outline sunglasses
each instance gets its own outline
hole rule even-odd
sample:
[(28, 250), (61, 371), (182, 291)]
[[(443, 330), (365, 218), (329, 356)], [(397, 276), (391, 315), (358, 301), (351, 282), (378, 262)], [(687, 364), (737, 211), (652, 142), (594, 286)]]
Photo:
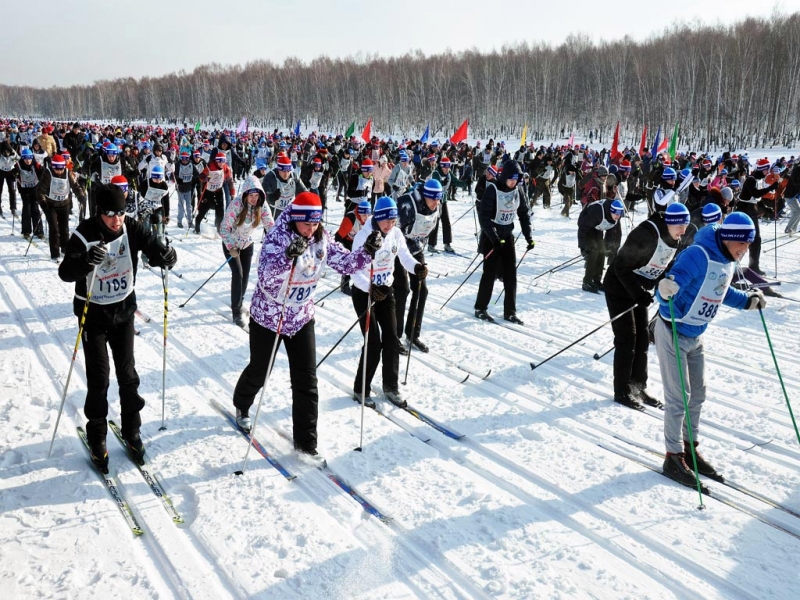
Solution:
[(128, 191), (128, 185), (126, 184), (115, 184), (121, 191), (126, 192)]
[(122, 217), (126, 214), (124, 208), (123, 210), (115, 211), (105, 211), (101, 214), (103, 214), (108, 217)]

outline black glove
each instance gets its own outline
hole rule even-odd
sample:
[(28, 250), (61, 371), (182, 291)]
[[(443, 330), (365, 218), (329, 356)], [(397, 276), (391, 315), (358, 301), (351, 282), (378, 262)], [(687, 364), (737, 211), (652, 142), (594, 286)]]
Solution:
[(372, 286), (372, 296), (374, 300), (380, 302), (387, 298), (392, 292), (392, 288), (388, 286)]
[(498, 238), (493, 241), (493, 249), (495, 253), (496, 254), (500, 253), (505, 244), (505, 240), (503, 240), (499, 238)]
[(103, 243), (92, 246), (87, 253), (87, 263), (92, 266), (96, 266), (102, 263), (106, 256), (107, 252), (104, 244)]
[(653, 302), (653, 295), (647, 291), (643, 291), (636, 300), (636, 304), (640, 307), (646, 307), (650, 306)]
[(417, 277), (421, 279), (425, 279), (428, 274), (428, 270), (427, 266), (423, 263), (418, 263), (414, 268), (414, 272)]
[(383, 243), (383, 237), (380, 231), (374, 231), (369, 234), (366, 240), (363, 247), (366, 252), (373, 258), (378, 250), (382, 247)]
[(580, 251), (581, 257), (585, 258), (587, 257), (589, 253), (588, 250), (584, 249), (581, 249)]
[(297, 236), (291, 241), (286, 250), (286, 254), (289, 259), (294, 259), (304, 254), (308, 247), (308, 241), (305, 237)]
[(529, 251), (534, 249), (536, 244), (536, 243), (534, 240), (530, 239), (528, 240), (527, 241), (527, 246), (526, 250), (528, 250)]
[(177, 262), (177, 254), (175, 250), (171, 246), (167, 246), (161, 253), (160, 258), (164, 268), (171, 269), (174, 267)]

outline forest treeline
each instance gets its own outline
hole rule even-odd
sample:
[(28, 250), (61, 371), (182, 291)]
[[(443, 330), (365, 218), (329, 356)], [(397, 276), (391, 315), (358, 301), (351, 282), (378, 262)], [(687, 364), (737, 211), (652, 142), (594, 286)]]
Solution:
[(280, 65), (264, 60), (233, 66), (213, 64), (163, 76), (98, 81), (91, 85), (46, 88), (0, 85), (0, 114), (65, 119), (116, 119), (236, 125), (243, 116), (255, 127), (291, 127), (299, 118), (305, 126), (324, 132), (342, 132), (354, 119), (358, 129), (371, 117), (375, 130), (391, 135), (419, 135), (429, 123), (433, 136), (446, 137), (465, 119), (469, 119), (472, 137), (515, 137), (528, 124), (528, 139), (553, 140), (594, 131), (604, 143), (620, 120), (624, 142), (637, 144), (645, 123), (651, 139), (659, 125), (670, 133), (676, 122), (680, 124), (681, 144), (698, 149), (794, 144), (800, 131), (800, 14), (774, 15), (762, 19), (750, 18), (728, 26), (674, 25), (663, 33), (640, 43), (628, 38), (594, 43), (586, 36), (573, 35), (557, 46), (534, 42), (508, 46), (488, 54), (472, 50), (427, 56), (419, 51), (395, 58), (318, 58), (308, 63), (290, 57)]

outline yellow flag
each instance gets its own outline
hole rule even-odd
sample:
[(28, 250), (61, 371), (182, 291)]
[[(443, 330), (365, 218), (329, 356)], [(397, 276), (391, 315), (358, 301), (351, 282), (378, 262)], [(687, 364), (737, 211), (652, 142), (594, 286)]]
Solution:
[(520, 145), (524, 146), (526, 142), (527, 132), (527, 124), (526, 124), (523, 129)]

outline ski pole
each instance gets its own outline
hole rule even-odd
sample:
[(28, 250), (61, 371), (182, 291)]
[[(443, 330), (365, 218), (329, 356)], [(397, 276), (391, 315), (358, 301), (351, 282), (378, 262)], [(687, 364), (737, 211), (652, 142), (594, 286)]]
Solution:
[(319, 305), (328, 297), (334, 293), (338, 290), (341, 290), (341, 283), (340, 285), (336, 285), (333, 289), (328, 292), (320, 298), (319, 299), (314, 301), (314, 305)]
[(239, 471), (235, 471), (234, 475), (242, 475), (245, 470), (250, 450), (253, 444), (255, 437), (255, 431), (267, 385), (273, 367), (278, 345), (280, 341), (280, 337), (284, 320), (286, 304), (289, 296), (290, 287), (293, 277), (297, 262), (297, 257), (295, 257), (290, 270), (283, 301), (281, 305), (281, 310), (269, 359), (267, 371), (250, 433), (248, 446), (241, 469)]
[(93, 285), (96, 277), (97, 265), (92, 269), (92, 273), (87, 290), (87, 296), (79, 325), (79, 329), (74, 348), (73, 353), (63, 391), (61, 401), (55, 426), (48, 453), (48, 459), (50, 458), (65, 401), (79, 346), (92, 295)]
[(612, 344), (608, 349), (601, 353), (595, 353), (593, 357), (595, 361), (596, 360), (600, 360), (601, 359), (609, 353), (615, 348), (614, 344), (612, 342)]
[(453, 226), (457, 223), (465, 216), (473, 210), (473, 208), (472, 206), (460, 216), (453, 222), (451, 226)]
[(607, 325), (615, 321), (635, 309), (639, 305), (634, 303), (634, 305), (609, 320), (605, 321), (600, 325), (586, 334), (547, 358), (538, 364), (531, 362), (530, 364), (532, 371), (549, 361), (580, 342), (598, 331)]
[(532, 281), (538, 279), (543, 276), (562, 269), (566, 268), (583, 258), (580, 254), (563, 262), (541, 273), (533, 278)]
[(223, 268), (228, 264), (233, 257), (231, 255), (207, 280), (203, 282), (199, 288), (183, 303), (178, 306), (182, 309), (207, 283)]
[(773, 360), (783, 393), (795, 432), (799, 443), (800, 441), (800, 432), (797, 425), (783, 379), (778, 365), (777, 360), (769, 334), (766, 322), (764, 317), (763, 310), (759, 307), (759, 312), (765, 334), (772, 356)]
[(363, 442), (364, 420), (366, 389), (367, 357), (369, 333), (371, 317), (372, 288), (373, 284), (374, 266), (374, 259), (370, 264), (368, 295), (368, 305), (366, 313), (366, 317), (364, 337), (364, 343), (362, 353), (362, 379), (361, 402), (360, 431), (360, 439), (359, 446), (353, 450), (363, 453)]
[(477, 239), (478, 235), (478, 226), (476, 213), (477, 211), (477, 202), (473, 204), (473, 209), (472, 211), (473, 215), (474, 227), (475, 231), (474, 234)]
[(480, 252), (477, 252), (475, 256), (469, 264), (467, 268), (465, 269), (464, 273), (466, 274), (472, 266), (477, 258), (482, 255), (481, 254)]
[(24, 256), (27, 257), (30, 248), (33, 242), (33, 237), (38, 229), (41, 223), (41, 221), (42, 213), (40, 212), (39, 218), (37, 222), (35, 227), (33, 228), (29, 241), (29, 243), (26, 249)]
[[(359, 322), (362, 317), (366, 314), (366, 310), (360, 314), (354, 322), (347, 330), (337, 341), (316, 365), (316, 368), (319, 368), (322, 363), (328, 358), (333, 351), (345, 338), (349, 333)], [(375, 302), (370, 301), (370, 308)]]
[(694, 444), (693, 433), (686, 390), (683, 370), (680, 357), (679, 339), (674, 314), (673, 298), (669, 297), (669, 303), (671, 324), (674, 350), (675, 350), (676, 362), (680, 382), (686, 422), (694, 470), (695, 478), (700, 502), (699, 511), (704, 509), (701, 483), (699, 477), (697, 462), (697, 457)]
[(167, 335), (168, 321), (168, 281), (169, 269), (162, 268), (162, 283), (164, 294), (163, 334), (162, 370), (162, 422), (159, 431), (166, 431), (165, 420), (165, 406), (166, 374)]
[[(531, 249), (527, 248), (519, 260), (516, 265), (515, 270), (518, 269), (526, 255), (529, 251)], [(498, 295), (493, 304), (496, 304), (503, 295), (505, 291), (505, 286)]]
[(440, 310), (444, 308), (446, 304), (450, 301), (466, 282), (485, 261), (487, 259), (493, 254), (495, 248), (492, 248), (485, 256), (475, 267), (464, 280), (456, 289), (451, 295), (443, 304), (440, 308)]
[[(417, 299), (411, 331), (412, 337), (415, 333), (415, 332), (418, 315), (423, 279), (419, 277), (417, 291)], [(413, 340), (411, 337), (408, 352), (406, 371), (402, 385), (407, 385), (408, 374), (410, 367), (410, 361), (413, 344)]]

